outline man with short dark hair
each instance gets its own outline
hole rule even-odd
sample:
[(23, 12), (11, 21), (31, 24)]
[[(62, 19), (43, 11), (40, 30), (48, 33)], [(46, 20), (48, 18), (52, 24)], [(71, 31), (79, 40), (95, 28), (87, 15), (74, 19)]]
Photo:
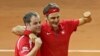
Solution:
[[(39, 49), (42, 43), (41, 39), (40, 38), (36, 38), (34, 41), (34, 39), (30, 39), (29, 36), (29, 35), (25, 34), (21, 36), (20, 37), (17, 42), (16, 45), (15, 52), (15, 56), (40, 56), (40, 52)], [(30, 30), (32, 34), (33, 33), (37, 36), (39, 32), (40, 34), (41, 28), (40, 19), (39, 15), (35, 12), (30, 12), (26, 14), (23, 18), (23, 20), (25, 25), (24, 29), (25, 27), (24, 32), (28, 32), (27, 31), (29, 32)], [(19, 27), (21, 26), (16, 26)], [(14, 31), (14, 28), (13, 29)]]

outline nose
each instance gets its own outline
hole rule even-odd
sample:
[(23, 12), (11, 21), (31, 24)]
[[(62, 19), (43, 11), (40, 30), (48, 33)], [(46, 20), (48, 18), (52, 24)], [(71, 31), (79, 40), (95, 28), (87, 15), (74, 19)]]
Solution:
[(58, 22), (59, 20), (59, 18), (55, 18), (55, 22)]
[(40, 28), (41, 24), (39, 21), (37, 25), (38, 26), (39, 26)]

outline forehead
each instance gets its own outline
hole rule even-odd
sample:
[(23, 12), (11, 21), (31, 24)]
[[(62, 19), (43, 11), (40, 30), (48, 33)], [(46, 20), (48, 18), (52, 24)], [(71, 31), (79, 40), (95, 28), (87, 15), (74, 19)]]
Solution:
[(40, 18), (38, 17), (32, 16), (31, 18), (31, 22), (35, 22), (40, 21)]
[(58, 12), (53, 13), (49, 14), (49, 18), (50, 17), (60, 16), (60, 13)]

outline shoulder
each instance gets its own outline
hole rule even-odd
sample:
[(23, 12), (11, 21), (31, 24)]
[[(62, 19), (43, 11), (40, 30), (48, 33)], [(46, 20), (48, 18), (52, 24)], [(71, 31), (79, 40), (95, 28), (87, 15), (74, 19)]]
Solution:
[(22, 35), (18, 40), (18, 42), (24, 42), (29, 40), (29, 37), (25, 35)]
[(29, 42), (29, 38), (26, 36), (24, 35), (20, 37), (17, 42), (17, 47), (18, 49), (23, 46), (28, 44)]
[(48, 22), (46, 21), (44, 22), (43, 22), (41, 27), (43, 31), (43, 28), (45, 30), (50, 28), (50, 26)]
[(71, 24), (79, 23), (79, 20), (77, 19), (69, 19), (67, 20), (62, 20), (61, 19), (60, 24), (70, 25)]

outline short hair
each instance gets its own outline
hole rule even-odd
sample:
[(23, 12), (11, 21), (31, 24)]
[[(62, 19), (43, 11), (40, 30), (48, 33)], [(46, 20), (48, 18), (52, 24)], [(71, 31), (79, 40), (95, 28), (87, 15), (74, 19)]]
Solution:
[(46, 5), (43, 10), (43, 12), (44, 16), (47, 12), (48, 13), (49, 10), (53, 8), (55, 8), (59, 9), (59, 6), (55, 3), (50, 3)]
[(25, 14), (23, 18), (24, 23), (26, 26), (26, 23), (30, 23), (31, 21), (31, 17), (34, 16), (39, 18), (39, 14), (36, 12), (29, 12)]

